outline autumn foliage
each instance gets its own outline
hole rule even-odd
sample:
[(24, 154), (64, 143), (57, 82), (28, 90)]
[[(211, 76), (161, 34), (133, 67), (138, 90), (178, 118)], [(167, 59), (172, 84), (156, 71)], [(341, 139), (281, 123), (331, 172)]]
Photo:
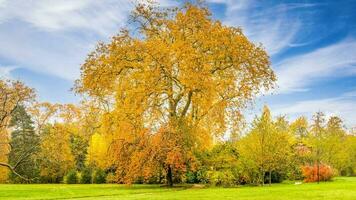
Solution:
[[(261, 115), (256, 117), (249, 126), (244, 126), (243, 113), (257, 95), (273, 88), (276, 80), (268, 55), (263, 46), (250, 41), (240, 28), (225, 25), (212, 17), (207, 7), (199, 3), (170, 8), (163, 8), (150, 3), (137, 5), (131, 14), (130, 24), (106, 43), (99, 43), (94, 51), (90, 53), (81, 67), (81, 74), (74, 87), (75, 92), (83, 98), (79, 104), (53, 104), (46, 102), (34, 102), (34, 90), (17, 81), (0, 81), (0, 181), (19, 182), (15, 175), (29, 182), (48, 183), (58, 183), (68, 179), (72, 183), (149, 183), (173, 185), (173, 183), (203, 183), (222, 186), (230, 186), (238, 184), (250, 184), (261, 185), (289, 179), (301, 179), (304, 174), (306, 182), (316, 181), (316, 170), (320, 171), (320, 181), (330, 180), (334, 172), (330, 166), (336, 169), (335, 173), (350, 175), (356, 174), (356, 135), (348, 134), (343, 127), (342, 120), (335, 116), (327, 120), (320, 111), (315, 115), (310, 124), (307, 118), (301, 117), (291, 123), (286, 116), (273, 117), (272, 111), (265, 105)], [(35, 169), (39, 177), (30, 180), (18, 173), (19, 169), (29, 174), (26, 170)], [(30, 140), (17, 138), (27, 138), (29, 129), (37, 142), (29, 144)], [(21, 117), (16, 118), (14, 112), (21, 105)], [(326, 163), (317, 170), (313, 163)], [(30, 145), (37, 151), (23, 151)], [(26, 160), (31, 160), (32, 166), (28, 168)], [(15, 121), (15, 126), (10, 126), (9, 121)]]
[[(102, 132), (112, 145), (109, 151), (120, 177), (127, 177), (117, 181), (132, 182), (138, 174), (135, 170), (146, 173), (151, 173), (154, 169), (156, 174), (164, 173), (168, 184), (172, 185), (173, 178), (177, 178), (186, 169), (186, 165), (194, 158), (193, 152), (201, 150), (212, 144), (213, 138), (222, 136), (231, 127), (236, 128), (241, 119), (241, 111), (259, 91), (271, 89), (276, 78), (270, 66), (269, 58), (263, 47), (254, 44), (247, 39), (240, 28), (225, 26), (221, 22), (212, 19), (209, 10), (201, 5), (186, 4), (185, 6), (171, 9), (163, 9), (150, 4), (140, 4), (133, 10), (131, 20), (136, 28), (132, 30), (128, 29), (123, 30), (107, 44), (99, 44), (96, 50), (90, 54), (81, 68), (81, 78), (77, 81), (76, 92), (89, 96), (92, 100), (109, 106), (102, 120), (103, 125)], [(143, 155), (149, 160), (146, 164), (141, 163)]]
[(311, 182), (326, 181), (330, 181), (334, 174), (333, 169), (329, 166), (324, 164), (320, 164), (320, 166), (316, 165), (311, 165), (303, 166), (302, 169), (303, 174), (305, 183), (306, 182)]

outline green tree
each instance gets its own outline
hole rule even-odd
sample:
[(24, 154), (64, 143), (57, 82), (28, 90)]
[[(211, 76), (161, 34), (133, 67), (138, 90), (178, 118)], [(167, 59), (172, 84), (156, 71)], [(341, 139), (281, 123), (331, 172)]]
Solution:
[(332, 116), (328, 121), (326, 127), (325, 137), (324, 140), (322, 160), (336, 169), (340, 172), (346, 169), (348, 164), (349, 158), (349, 150), (346, 140), (347, 137), (346, 132), (343, 127), (343, 123), (341, 119), (340, 118), (336, 116)]
[(242, 161), (246, 163), (245, 166), (248, 167), (252, 175), (257, 168), (258, 174), (258, 181), (252, 181), (264, 185), (266, 173), (268, 173), (268, 179), (271, 184), (272, 172), (284, 170), (287, 168), (288, 162), (291, 152), (291, 147), (288, 122), (282, 117), (278, 118), (276, 122), (273, 121), (271, 115), (269, 108), (265, 105), (261, 117), (255, 119), (252, 126), (252, 130), (239, 142), (239, 150)]
[[(31, 120), (31, 116), (27, 113), (23, 105), (19, 105), (14, 111), (10, 122), (10, 126), (13, 130), (11, 133), (11, 143), (10, 141), (11, 150), (9, 154), (9, 163), (15, 168), (16, 172), (27, 178), (31, 180), (39, 176), (39, 172), (38, 163), (36, 160), (36, 154), (38, 153), (39, 145), (39, 136), (35, 132), (33, 125), (33, 121)], [(10, 179), (15, 182), (23, 182), (24, 180), (20, 178), (12, 172), (10, 175)]]
[(325, 117), (324, 113), (320, 112), (317, 112), (313, 117), (313, 122), (311, 126), (311, 130), (309, 140), (312, 147), (313, 160), (317, 166), (317, 181), (319, 184), (320, 178), (320, 167), (323, 151), (323, 140), (325, 136)]
[(237, 147), (235, 142), (229, 141), (225, 141), (227, 142), (222, 142), (217, 144), (210, 150), (206, 151), (199, 156), (200, 163), (199, 170), (195, 173), (196, 179), (205, 182), (209, 182), (210, 184), (217, 185), (228, 186), (240, 183), (240, 176), (239, 155)]
[(83, 137), (77, 134), (71, 134), (70, 137), (70, 144), (72, 155), (74, 156), (76, 169), (77, 171), (81, 171), (85, 168), (85, 164), (87, 155), (88, 143)]
[(53, 125), (48, 125), (42, 130), (40, 150), (39, 154), (40, 164), (40, 174), (44, 182), (48, 182), (57, 183), (63, 180), (63, 178), (69, 171), (75, 167), (75, 162), (70, 146), (70, 134), (67, 130), (65, 124), (57, 123)]

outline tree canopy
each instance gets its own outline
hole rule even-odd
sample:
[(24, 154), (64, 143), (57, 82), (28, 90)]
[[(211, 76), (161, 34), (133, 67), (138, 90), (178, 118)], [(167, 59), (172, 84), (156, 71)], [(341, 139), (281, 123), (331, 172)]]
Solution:
[[(269, 58), (262, 46), (258, 46), (249, 41), (240, 28), (231, 27), (222, 25), (220, 21), (213, 20), (208, 9), (198, 5), (187, 4), (184, 6), (171, 9), (162, 9), (153, 5), (139, 4), (133, 12), (131, 20), (135, 30), (123, 30), (117, 35), (113, 37), (111, 42), (106, 44), (99, 44), (96, 50), (90, 54), (81, 68), (81, 77), (77, 82), (77, 91), (96, 99), (111, 103), (111, 109), (104, 118), (105, 123), (110, 125), (105, 132), (111, 134), (114, 141), (122, 139), (127, 141), (134, 140), (143, 132), (155, 132), (159, 129), (169, 129), (161, 140), (171, 140), (179, 135), (182, 139), (181, 144), (188, 140), (193, 141), (190, 145), (202, 147), (212, 141), (213, 136), (221, 136), (241, 119), (241, 109), (259, 92), (263, 89), (267, 90), (271, 88), (276, 78), (270, 66)], [(172, 150), (178, 143), (170, 142)], [(170, 137), (168, 133), (177, 133), (177, 136)], [(165, 167), (168, 174), (171, 164)]]

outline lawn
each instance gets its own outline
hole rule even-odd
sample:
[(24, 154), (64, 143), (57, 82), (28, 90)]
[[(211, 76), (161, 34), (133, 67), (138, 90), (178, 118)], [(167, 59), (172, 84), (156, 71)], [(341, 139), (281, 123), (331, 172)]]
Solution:
[(198, 188), (189, 186), (170, 188), (166, 188), (155, 185), (134, 185), (129, 187), (122, 185), (31, 185), (0, 185), (0, 200), (41, 199), (70, 199), (91, 200), (104, 199), (102, 200), (131, 199), (193, 199), (200, 199), (198, 200), (209, 199), (217, 200), (220, 199), (237, 199), (282, 200), (298, 200), (303, 199), (334, 200), (339, 199), (356, 200), (356, 177), (350, 178), (340, 177), (333, 180), (335, 181), (320, 184), (312, 183), (296, 185), (292, 183), (273, 184), (272, 186), (258, 187), (220, 188), (213, 187), (207, 188)]

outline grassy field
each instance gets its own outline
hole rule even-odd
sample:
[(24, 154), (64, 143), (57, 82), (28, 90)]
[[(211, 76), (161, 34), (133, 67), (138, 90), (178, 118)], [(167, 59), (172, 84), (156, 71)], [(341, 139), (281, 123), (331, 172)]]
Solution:
[(92, 200), (102, 199), (105, 200), (138, 199), (180, 199), (189, 200), (200, 199), (198, 200), (209, 199), (215, 200), (222, 199), (234, 199), (243, 200), (247, 199), (270, 200), (299, 200), (303, 199), (334, 200), (339, 199), (352, 200), (356, 200), (356, 177), (352, 178), (347, 178), (342, 177), (335, 178), (333, 182), (323, 183), (318, 184), (312, 183), (297, 185), (292, 183), (274, 184), (270, 187), (269, 186), (261, 187), (218, 188), (211, 187), (209, 188), (197, 188), (188, 186), (171, 188), (171, 189), (153, 185), (135, 185), (130, 187), (121, 185), (30, 185), (0, 185), (0, 200), (41, 199), (69, 199)]

